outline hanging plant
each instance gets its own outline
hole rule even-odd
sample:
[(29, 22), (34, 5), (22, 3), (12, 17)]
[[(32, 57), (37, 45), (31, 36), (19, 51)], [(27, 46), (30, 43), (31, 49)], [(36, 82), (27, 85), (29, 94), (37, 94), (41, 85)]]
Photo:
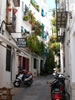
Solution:
[(30, 1), (34, 8), (38, 11), (39, 11), (39, 6), (36, 2), (35, 0), (34, 1), (32, 0)]
[(30, 20), (29, 23), (33, 26), (34, 25), (32, 20)]
[(28, 21), (29, 17), (28, 16), (24, 16), (23, 20)]
[(26, 9), (25, 12), (26, 14), (28, 11), (28, 9)]
[(32, 14), (31, 9), (28, 13), (28, 17), (29, 15), (31, 17)]
[(36, 28), (34, 24), (32, 27), (32, 30), (35, 30)]
[(51, 21), (54, 26), (56, 25), (56, 17), (53, 17), (53, 19)]

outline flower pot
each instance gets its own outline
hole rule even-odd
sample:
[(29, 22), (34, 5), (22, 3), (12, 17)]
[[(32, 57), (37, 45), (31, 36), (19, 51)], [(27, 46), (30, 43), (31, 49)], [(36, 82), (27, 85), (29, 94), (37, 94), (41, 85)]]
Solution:
[(16, 14), (17, 10), (18, 9), (13, 9), (13, 13)]
[(28, 21), (29, 17), (28, 19), (28, 16), (24, 16), (23, 20), (26, 21)]
[(8, 11), (11, 12), (11, 8), (8, 8)]
[(26, 13), (29, 11), (26, 9), (25, 12)]

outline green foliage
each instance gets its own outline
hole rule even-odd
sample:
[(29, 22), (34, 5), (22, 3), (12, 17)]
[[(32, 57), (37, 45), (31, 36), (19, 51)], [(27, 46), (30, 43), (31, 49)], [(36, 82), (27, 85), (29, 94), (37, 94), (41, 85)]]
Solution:
[(51, 49), (55, 52), (56, 56), (60, 50), (60, 44), (57, 42), (53, 42), (55, 43), (51, 43)]
[(53, 29), (53, 33), (56, 33), (56, 27), (54, 25)]
[(41, 56), (42, 56), (43, 53), (45, 49), (45, 44), (44, 43), (39, 41), (36, 35), (33, 34), (31, 35), (27, 38), (27, 45), (31, 51), (36, 53)]
[[(60, 43), (58, 42), (56, 42), (56, 35), (54, 35), (50, 38), (49, 45), (50, 50), (52, 50), (56, 56), (60, 57)], [(58, 66), (56, 65), (55, 64), (56, 67), (60, 66), (60, 61)]]
[(55, 17), (55, 13), (56, 11), (54, 8), (52, 11), (52, 16)]
[(54, 72), (53, 71), (53, 70), (55, 67), (54, 54), (52, 50), (49, 50), (49, 51), (45, 64), (45, 73), (49, 74)]
[(56, 56), (60, 50), (60, 43), (58, 42), (56, 42), (56, 35), (53, 35), (50, 39), (49, 44), (49, 48), (53, 50), (53, 52), (55, 52)]
[(32, 25), (32, 30), (34, 30), (33, 34), (34, 33), (36, 35), (42, 36), (42, 28), (43, 28), (41, 24), (37, 21), (35, 21), (33, 27)]
[(56, 23), (56, 17), (53, 17), (52, 21), (51, 19), (51, 22), (55, 27)]
[(38, 12), (39, 10), (39, 5), (36, 5), (38, 4), (34, 1), (32, 0), (30, 1), (31, 3)]
[(23, 20), (28, 21), (29, 17), (30, 16), (25, 16), (25, 14)]
[(56, 34), (54, 35), (52, 35), (49, 42), (49, 45), (52, 43), (56, 42)]

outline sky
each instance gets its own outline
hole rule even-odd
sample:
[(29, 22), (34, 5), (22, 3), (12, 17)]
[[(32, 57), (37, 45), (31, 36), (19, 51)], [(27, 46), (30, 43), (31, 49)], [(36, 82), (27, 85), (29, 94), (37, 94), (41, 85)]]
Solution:
[(48, 12), (49, 10), (50, 9), (56, 8), (55, 7), (55, 0), (46, 0), (46, 8)]

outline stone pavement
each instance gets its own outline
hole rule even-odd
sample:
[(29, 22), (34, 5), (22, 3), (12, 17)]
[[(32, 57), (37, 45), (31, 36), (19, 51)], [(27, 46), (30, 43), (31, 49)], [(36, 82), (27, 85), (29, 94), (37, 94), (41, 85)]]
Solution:
[(34, 80), (32, 86), (28, 87), (27, 88), (23, 86), (24, 87), (17, 88), (13, 88), (12, 90), (12, 94), (14, 94), (13, 99), (14, 100), (50, 100), (50, 89), (49, 84), (46, 83), (50, 80), (52, 80), (52, 77), (50, 76), (46, 76), (44, 77), (40, 77), (34, 78)]

